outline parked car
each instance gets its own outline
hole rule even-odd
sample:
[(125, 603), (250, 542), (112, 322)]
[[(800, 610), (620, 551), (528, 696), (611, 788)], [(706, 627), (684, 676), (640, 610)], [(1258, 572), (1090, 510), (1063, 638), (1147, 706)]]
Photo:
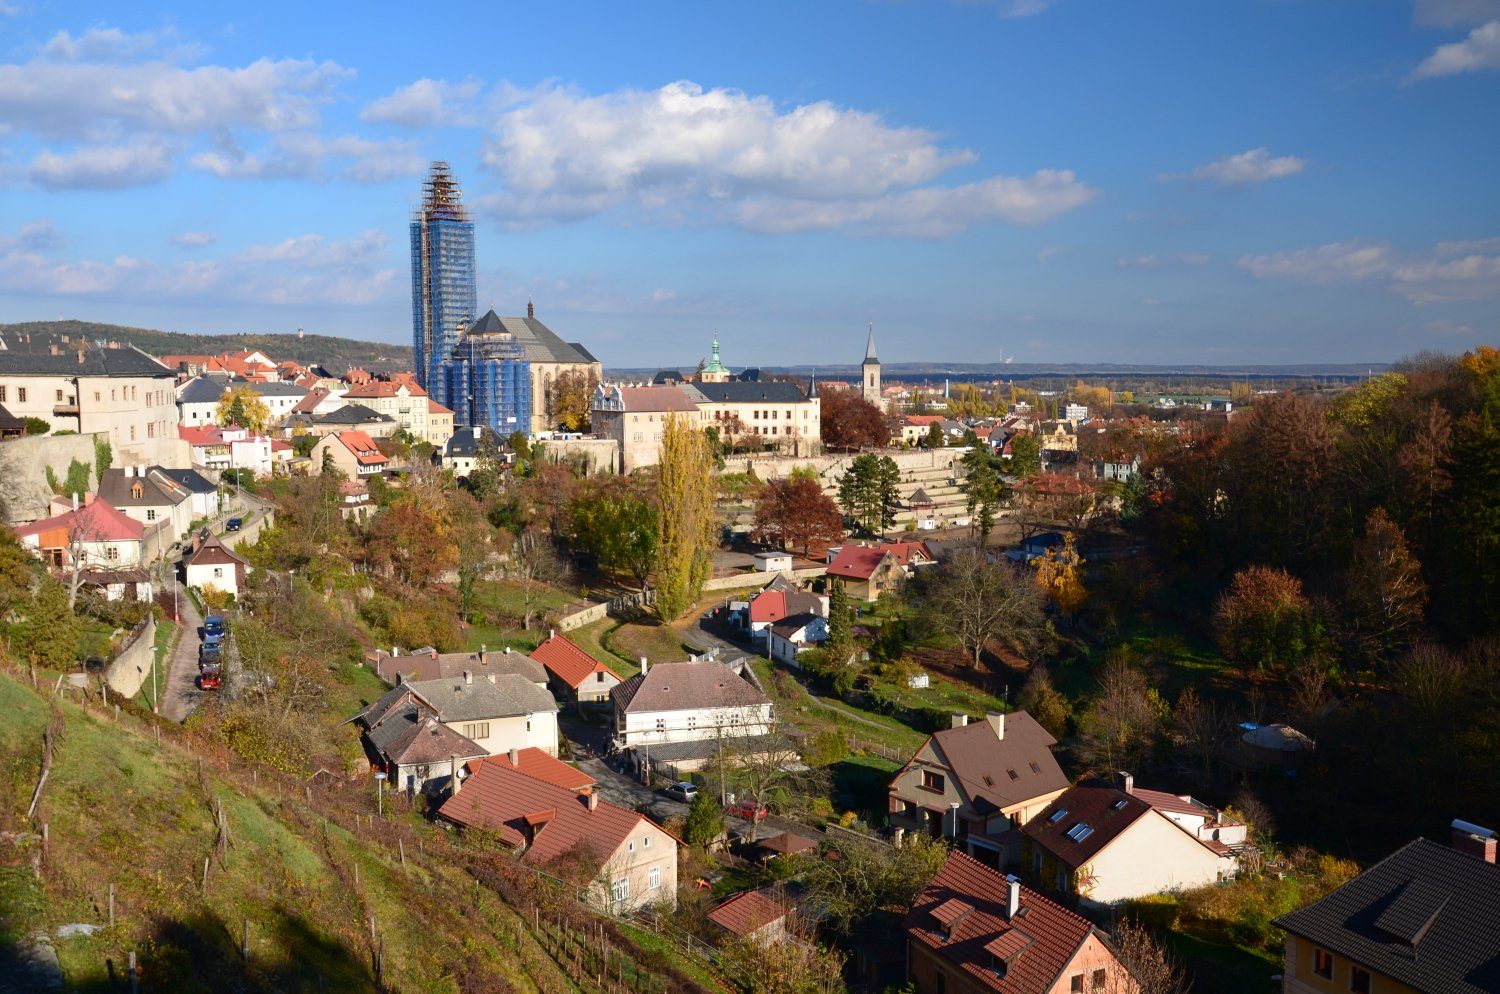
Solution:
[(199, 657), (200, 667), (206, 663), (217, 663), (221, 661), (222, 657), (222, 642), (205, 642), (199, 646)]
[(226, 525), (226, 531), (231, 532), (236, 532), (240, 530), (243, 524), (243, 519), (239, 517), (235, 517), (227, 520)]
[(203, 637), (205, 641), (221, 641), (225, 635), (227, 626), (223, 617), (218, 615), (211, 615), (205, 618), (203, 628)]
[(670, 797), (689, 803), (697, 796), (698, 789), (694, 783), (684, 781), (674, 783), (665, 788), (664, 792)]
[(198, 680), (199, 688), (205, 690), (220, 689), (222, 680), (222, 671), (220, 666), (216, 664), (210, 664), (202, 667)]
[(767, 816), (768, 812), (765, 806), (751, 801), (738, 801), (729, 805), (724, 809), (727, 815), (749, 821), (758, 822), (762, 820)]

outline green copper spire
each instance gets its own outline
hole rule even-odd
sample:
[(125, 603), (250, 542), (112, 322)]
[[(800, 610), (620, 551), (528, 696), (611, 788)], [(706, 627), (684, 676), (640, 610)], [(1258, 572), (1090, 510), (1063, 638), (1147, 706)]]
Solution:
[(728, 369), (721, 363), (719, 342), (716, 333), (713, 339), (710, 362), (703, 368), (703, 372), (714, 373), (729, 373)]

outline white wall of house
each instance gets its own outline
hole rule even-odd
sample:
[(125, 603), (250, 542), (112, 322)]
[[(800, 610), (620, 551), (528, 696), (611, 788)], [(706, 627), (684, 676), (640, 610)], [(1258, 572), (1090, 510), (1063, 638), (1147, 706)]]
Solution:
[(624, 714), (624, 728), (617, 727), (617, 737), (622, 739), (625, 747), (664, 743), (701, 741), (717, 737), (721, 728), (728, 734), (763, 735), (769, 732), (772, 721), (772, 705), (767, 703), (731, 708), (682, 709), (653, 712), (635, 712)]
[(1218, 882), (1221, 866), (1220, 858), (1184, 831), (1154, 810), (1142, 817), (1090, 861), (1088, 868), (1096, 880), (1084, 899), (1091, 904), (1104, 905), (1157, 893), (1180, 890)]
[(555, 712), (538, 712), (533, 714), (461, 721), (444, 722), (445, 726), (470, 739), (493, 755), (505, 753), (512, 749), (537, 748), (554, 757), (557, 753), (557, 717)]
[(234, 563), (224, 564), (191, 564), (185, 567), (185, 579), (187, 586), (202, 589), (212, 586), (218, 591), (225, 592), (238, 597), (237, 570)]
[(772, 659), (784, 662), (794, 667), (800, 667), (797, 657), (798, 653), (812, 648), (826, 640), (828, 633), (826, 619), (817, 618), (787, 638), (772, 630), (768, 632), (768, 653)]
[(675, 841), (660, 828), (643, 818), (602, 868), (598, 880), (590, 889), (590, 902), (618, 911), (637, 909), (651, 905), (675, 907), (677, 884), (677, 846)]
[(170, 375), (164, 369), (161, 376), (124, 377), (9, 374), (0, 377), (0, 403), (18, 418), (36, 417), (48, 422), (53, 431), (73, 431), (81, 434), (102, 433), (107, 436), (115, 454), (115, 465), (157, 464), (171, 466), (180, 464), (180, 446), (177, 433), (178, 413)]

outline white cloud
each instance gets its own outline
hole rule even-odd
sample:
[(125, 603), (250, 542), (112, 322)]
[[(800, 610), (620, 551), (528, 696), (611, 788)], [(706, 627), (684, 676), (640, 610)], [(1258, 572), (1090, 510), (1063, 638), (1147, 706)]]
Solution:
[(121, 189), (160, 182), (170, 176), (174, 149), (162, 142), (138, 141), (123, 145), (86, 146), (70, 152), (58, 153), (48, 150), (40, 151), (30, 163), (28, 175), (32, 182), (51, 190), (82, 189)]
[(1409, 79), (1413, 81), (1433, 77), (1450, 75), (1474, 71), (1500, 69), (1500, 17), (1474, 28), (1464, 40), (1440, 46), (1413, 71)]
[(1162, 265), (1162, 257), (1157, 254), (1146, 254), (1133, 257), (1121, 257), (1116, 259), (1114, 267), (1118, 269), (1133, 268), (1156, 268)]
[(215, 243), (218, 237), (215, 233), (207, 231), (185, 231), (171, 236), (170, 240), (174, 245), (184, 248), (195, 248), (206, 247)]
[(1265, 146), (1239, 153), (1228, 155), (1200, 166), (1186, 174), (1163, 174), (1158, 178), (1164, 181), (1184, 179), (1200, 182), (1211, 182), (1224, 187), (1253, 185), (1298, 174), (1306, 168), (1306, 160), (1293, 156), (1273, 157)]
[(339, 175), (356, 182), (373, 184), (419, 175), (426, 164), (414, 143), (397, 139), (376, 140), (350, 135), (328, 138), (305, 132), (278, 135), (270, 145), (258, 154), (246, 153), (232, 139), (222, 138), (213, 150), (201, 152), (191, 157), (188, 164), (224, 179), (245, 180), (281, 179), (316, 179), (324, 177), (330, 164), (340, 164)]
[(166, 264), (124, 255), (106, 260), (58, 260), (47, 254), (58, 242), (49, 224), (39, 230), (34, 223), (10, 237), (0, 234), (0, 289), (52, 296), (104, 296), (110, 299), (196, 301), (286, 305), (355, 304), (398, 300), (404, 285), (400, 269), (388, 265), (388, 238), (383, 232), (371, 231), (346, 241), (330, 241), (319, 235), (306, 235), (273, 245), (259, 245), (215, 258)]
[(22, 225), (14, 235), (7, 235), (0, 231), (0, 253), (13, 252), (18, 250), (31, 251), (46, 251), (58, 248), (64, 244), (64, 240), (50, 219), (38, 219)]
[(1426, 330), (1435, 335), (1463, 337), (1477, 334), (1472, 328), (1466, 325), (1446, 320), (1440, 320), (1427, 323)]
[(1055, 246), (1047, 246), (1037, 251), (1036, 260), (1039, 264), (1045, 264), (1053, 257), (1064, 251), (1063, 247)]
[(1434, 254), (1440, 256), (1466, 255), (1476, 253), (1500, 252), (1500, 238), (1488, 238), (1486, 239), (1439, 242), (1434, 249)]
[(1208, 264), (1213, 258), (1208, 254), (1186, 252), (1168, 256), (1157, 253), (1145, 254), (1129, 257), (1120, 257), (1115, 262), (1115, 268), (1121, 269), (1132, 268), (1159, 268), (1172, 265), (1185, 266), (1198, 266)]
[(1439, 26), (1474, 25), (1496, 18), (1500, 18), (1500, 0), (1414, 0), (1414, 21), (1420, 25)]
[(1005, 16), (1013, 18), (1022, 18), (1040, 14), (1052, 6), (1053, 0), (1010, 0), (1005, 9)]
[(504, 179), (505, 191), (482, 204), (510, 225), (576, 219), (625, 206), (671, 221), (730, 220), (753, 230), (774, 233), (848, 227), (874, 232), (940, 237), (984, 220), (1038, 223), (1087, 201), (1095, 192), (1068, 171), (1042, 170), (1027, 178), (996, 176), (948, 188), (928, 185), (948, 171), (977, 161), (972, 151), (941, 148), (929, 130), (888, 125), (877, 115), (821, 102), (780, 111), (770, 98), (678, 81), (652, 91), (626, 90), (592, 97), (564, 87), (549, 87), (521, 97), (498, 117), (482, 163)]
[(374, 123), (386, 123), (416, 128), (433, 126), (470, 125), (477, 123), (477, 113), (473, 105), (482, 88), (478, 80), (469, 80), (459, 83), (423, 78), (384, 97), (371, 102), (360, 113), (361, 120)]
[(118, 28), (99, 25), (90, 28), (76, 36), (65, 30), (57, 32), (42, 48), (42, 52), (51, 58), (69, 61), (110, 62), (138, 59), (147, 55), (156, 55), (173, 61), (203, 53), (201, 46), (176, 44), (176, 32), (169, 28), (159, 31), (128, 33)]
[(1242, 257), (1237, 264), (1258, 278), (1278, 278), (1319, 285), (1379, 284), (1415, 303), (1431, 303), (1500, 297), (1500, 255), (1479, 254), (1443, 255), (1436, 251), (1403, 256), (1388, 244), (1351, 241), (1268, 255)]
[(153, 61), (126, 65), (85, 62), (57, 62), (41, 59), (24, 64), (0, 64), (0, 118), (13, 130), (23, 130), (47, 137), (72, 137), (108, 140), (127, 133), (189, 134), (243, 127), (275, 132), (309, 127), (319, 120), (319, 106), (331, 98), (333, 87), (349, 73), (332, 62), (262, 59), (240, 68), (211, 65), (189, 68)]

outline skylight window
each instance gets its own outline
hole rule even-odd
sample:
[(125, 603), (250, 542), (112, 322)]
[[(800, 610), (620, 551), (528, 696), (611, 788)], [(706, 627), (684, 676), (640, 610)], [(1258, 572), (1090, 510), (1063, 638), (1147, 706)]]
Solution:
[(1113, 803), (1111, 806), (1111, 810), (1118, 811), (1124, 808), (1128, 802), (1127, 798), (1121, 798)]
[(1063, 819), (1068, 813), (1066, 809), (1059, 809), (1049, 817), (1048, 822), (1054, 824)]
[(1041, 774), (1041, 769), (1038, 763), (1033, 761), (1029, 764), (1033, 773), (1037, 774)]
[(1018, 773), (1013, 769), (1007, 769), (1007, 773), (1010, 779), (1010, 780), (1014, 781), (1019, 779)]
[(1080, 842), (1089, 836), (1093, 831), (1092, 827), (1086, 823), (1080, 822), (1072, 827), (1066, 834), (1068, 838), (1075, 842)]

